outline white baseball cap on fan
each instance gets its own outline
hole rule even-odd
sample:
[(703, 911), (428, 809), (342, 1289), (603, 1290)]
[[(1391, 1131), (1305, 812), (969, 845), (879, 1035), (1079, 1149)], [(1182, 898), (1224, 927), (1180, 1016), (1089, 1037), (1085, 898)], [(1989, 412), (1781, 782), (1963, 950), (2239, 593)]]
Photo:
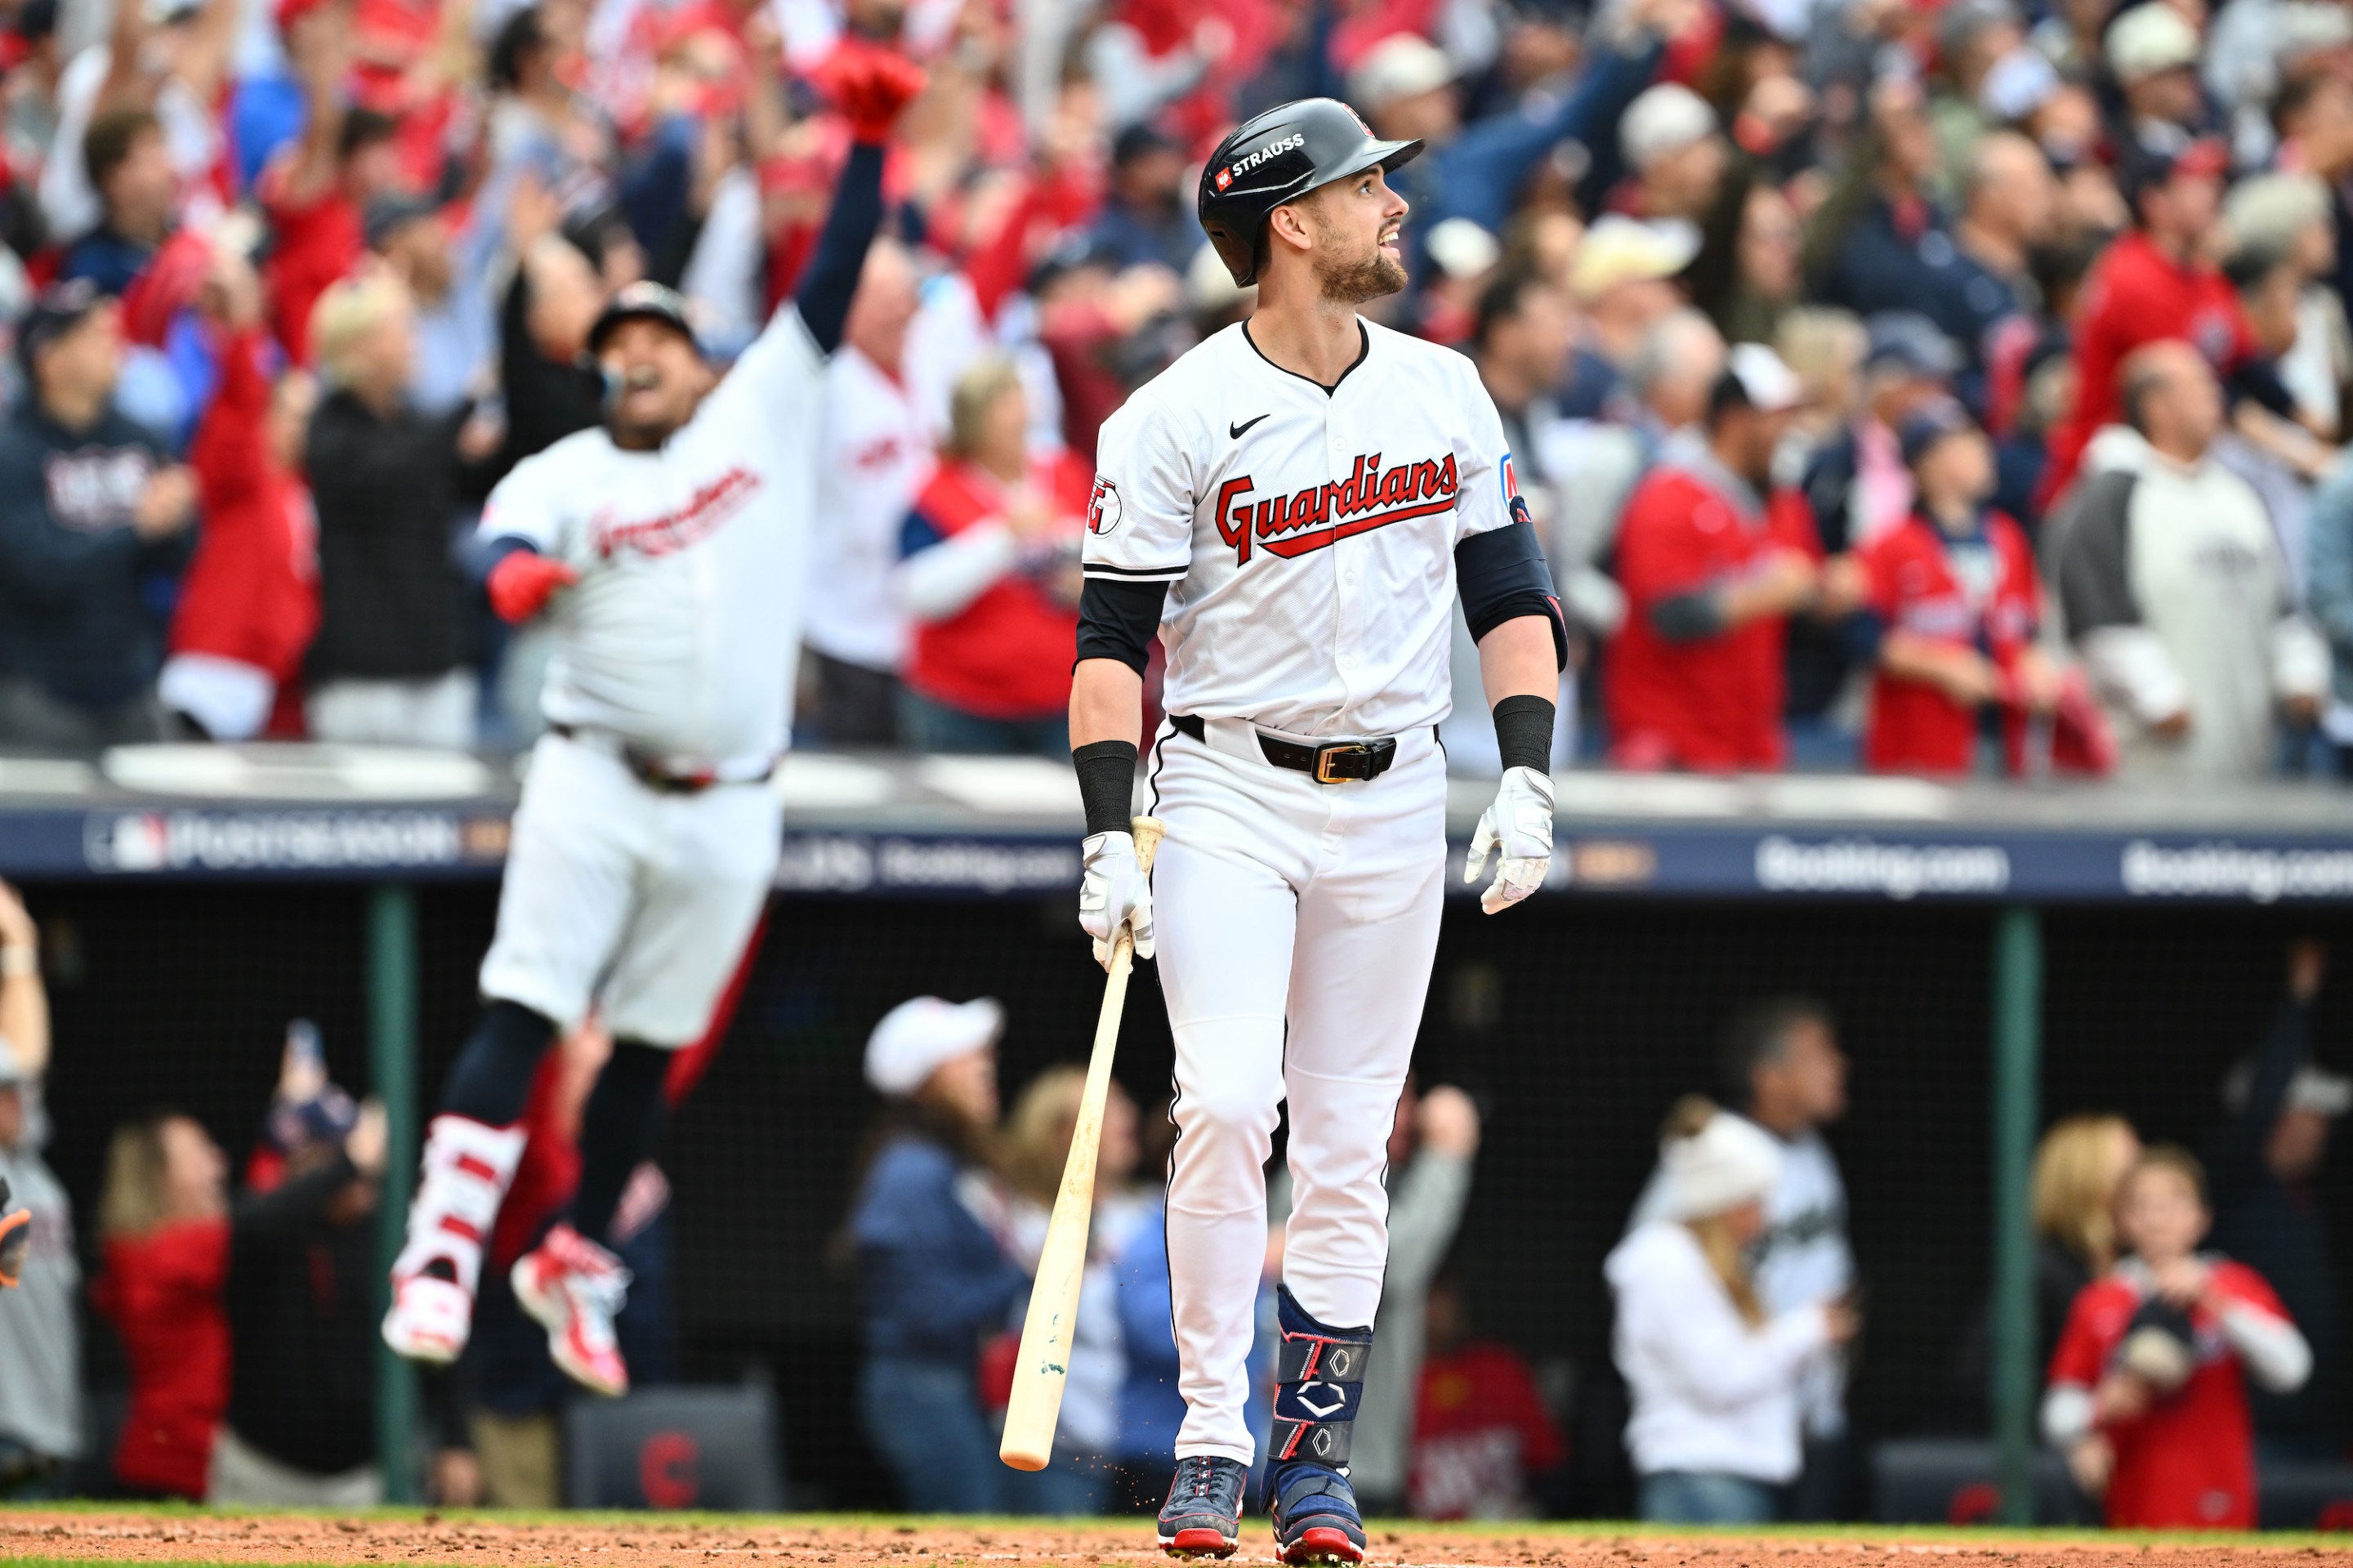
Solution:
[(1004, 1027), (1004, 1009), (995, 999), (984, 997), (957, 1004), (928, 994), (905, 1001), (886, 1013), (869, 1038), (863, 1068), (869, 1084), (882, 1095), (902, 1097), (915, 1092), (942, 1064), (994, 1044)]

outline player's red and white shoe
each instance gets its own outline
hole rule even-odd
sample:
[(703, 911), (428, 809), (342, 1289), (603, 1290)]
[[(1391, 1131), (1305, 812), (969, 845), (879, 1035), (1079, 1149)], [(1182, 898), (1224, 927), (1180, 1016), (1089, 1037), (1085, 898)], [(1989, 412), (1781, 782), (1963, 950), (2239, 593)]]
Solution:
[(405, 1245), (391, 1269), (393, 1300), (380, 1330), (386, 1345), (402, 1357), (435, 1364), (455, 1361), (467, 1342), (484, 1246), (527, 1142), (522, 1128), (496, 1128), (447, 1112), (432, 1120), (421, 1162), (421, 1180), (408, 1214)]
[(397, 1355), (408, 1360), (437, 1365), (452, 1364), (463, 1351), (470, 1333), (472, 1297), (453, 1280), (428, 1274), (395, 1275), (392, 1283), (393, 1300), (380, 1329), (385, 1341)]
[(609, 1251), (582, 1236), (566, 1224), (553, 1227), (539, 1247), (518, 1260), (510, 1277), (516, 1298), (524, 1309), (549, 1332), (549, 1355), (561, 1371), (591, 1392), (615, 1398), (628, 1392), (628, 1376), (612, 1327), (625, 1301), (630, 1274)]

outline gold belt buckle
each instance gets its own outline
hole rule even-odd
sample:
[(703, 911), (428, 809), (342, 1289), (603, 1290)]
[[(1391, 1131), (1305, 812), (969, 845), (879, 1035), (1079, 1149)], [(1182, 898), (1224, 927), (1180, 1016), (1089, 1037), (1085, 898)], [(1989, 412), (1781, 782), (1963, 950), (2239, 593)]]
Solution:
[(1347, 755), (1371, 756), (1376, 749), (1372, 745), (1361, 742), (1333, 743), (1318, 747), (1314, 776), (1320, 784), (1330, 784), (1352, 780), (1337, 777), (1330, 771), (1335, 758)]

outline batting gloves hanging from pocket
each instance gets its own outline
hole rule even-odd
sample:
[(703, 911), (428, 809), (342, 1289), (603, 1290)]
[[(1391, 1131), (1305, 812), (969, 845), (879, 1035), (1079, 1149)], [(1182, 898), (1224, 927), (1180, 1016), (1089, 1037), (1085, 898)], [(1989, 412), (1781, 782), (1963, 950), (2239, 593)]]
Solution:
[(1550, 869), (1554, 833), (1554, 785), (1549, 776), (1527, 767), (1514, 767), (1504, 773), (1496, 797), (1480, 821), (1470, 848), (1464, 874), (1465, 883), (1477, 883), (1492, 854), (1500, 857), (1494, 880), (1481, 895), (1482, 909), (1492, 915), (1528, 896), (1541, 885)]
[(1141, 863), (1132, 832), (1108, 832), (1091, 835), (1082, 842), (1083, 866), (1080, 902), (1080, 924), (1093, 939), (1093, 955), (1105, 969), (1110, 967), (1113, 939), (1123, 924), (1132, 931), (1136, 957), (1147, 959), (1155, 955), (1150, 881)]

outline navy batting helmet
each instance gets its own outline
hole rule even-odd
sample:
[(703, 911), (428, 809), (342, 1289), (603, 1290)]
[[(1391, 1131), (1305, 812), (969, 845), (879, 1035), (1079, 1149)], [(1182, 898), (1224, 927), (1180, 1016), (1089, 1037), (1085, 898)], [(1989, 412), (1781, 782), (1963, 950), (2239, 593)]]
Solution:
[(614, 294), (598, 315), (587, 334), (586, 348), (591, 357), (600, 353), (609, 334), (627, 320), (645, 320), (661, 323), (680, 334), (691, 345), (700, 346), (700, 342), (688, 316), (687, 302), (675, 291), (657, 282), (642, 281), (627, 285)]
[(1197, 201), (1199, 222), (1239, 286), (1256, 282), (1259, 233), (1273, 209), (1321, 185), (1380, 166), (1392, 171), (1421, 152), (1423, 141), (1380, 141), (1352, 108), (1332, 98), (1314, 98), (1282, 104), (1245, 121), (1222, 141), (1202, 171)]

